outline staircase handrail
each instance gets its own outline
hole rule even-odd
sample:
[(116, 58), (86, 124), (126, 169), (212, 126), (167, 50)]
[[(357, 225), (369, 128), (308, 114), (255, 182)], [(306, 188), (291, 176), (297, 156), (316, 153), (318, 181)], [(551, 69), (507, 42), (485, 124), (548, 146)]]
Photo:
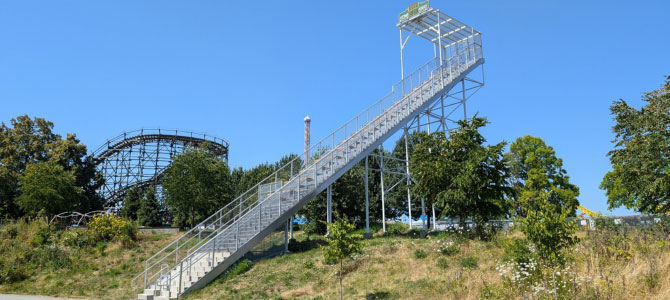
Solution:
[[(392, 91), (343, 124), (300, 155), (296, 156), (265, 178), (221, 208), (177, 239), (169, 244), (145, 261), (145, 270), (139, 273), (131, 282), (136, 282), (144, 275), (144, 287), (148, 286), (148, 271), (160, 263), (175, 256), (175, 267), (179, 258), (180, 241), (182, 247), (195, 239), (194, 233), (198, 232), (198, 241), (190, 247), (186, 257), (196, 252), (190, 253), (190, 249), (203, 247), (209, 240), (201, 239), (201, 233), (213, 224), (223, 219), (225, 210), (226, 215), (237, 212), (230, 220), (226, 221), (226, 226), (214, 227), (212, 234), (223, 230), (241, 218), (244, 204), (248, 204), (244, 209), (245, 213), (261, 204), (275, 192), (270, 193), (261, 199), (254, 199), (262, 185), (273, 181), (278, 182), (279, 177), (285, 169), (290, 167), (289, 179), (292, 180), (300, 175), (304, 170), (315, 165), (319, 158), (309, 158), (309, 153), (318, 153), (332, 141), (331, 151), (335, 150), (335, 146), (347, 141), (363, 128), (373, 124), (375, 120), (399, 102), (394, 95), (399, 92), (398, 100), (402, 100), (406, 95), (411, 93), (415, 88), (423, 85), (428, 79), (432, 78), (431, 73), (435, 70), (454, 66), (450, 60), (461, 59), (463, 54), (468, 54), (472, 52), (474, 57), (481, 57), (481, 46), (475, 43), (450, 57), (443, 65), (437, 64), (439, 58), (433, 58), (392, 86)], [(149, 262), (161, 254), (168, 253), (149, 266)], [(391, 96), (391, 106), (385, 108), (383, 104)], [(355, 122), (355, 129), (348, 132), (349, 124)], [(339, 138), (336, 144), (335, 139), (338, 134), (343, 134), (343, 138)], [(298, 167), (294, 174), (293, 165)], [(217, 216), (213, 223), (207, 223)], [(364, 117), (365, 122), (358, 122)], [(422, 76), (422, 72), (426, 72), (426, 76)], [(431, 69), (431, 63), (436, 65)], [(409, 88), (404, 87), (409, 82)], [(377, 106), (380, 110), (375, 113)], [(189, 235), (193, 236), (184, 241)], [(174, 250), (167, 250), (174, 246)], [(466, 65), (469, 59), (466, 58)], [(456, 64), (460, 66), (461, 62)]]

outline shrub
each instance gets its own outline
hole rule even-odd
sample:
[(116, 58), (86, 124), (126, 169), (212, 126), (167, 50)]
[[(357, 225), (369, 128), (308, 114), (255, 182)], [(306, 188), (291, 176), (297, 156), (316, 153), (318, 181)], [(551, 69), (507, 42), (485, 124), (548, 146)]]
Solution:
[(388, 224), (386, 229), (386, 234), (393, 235), (400, 235), (404, 233), (408, 230), (408, 226), (404, 224), (398, 222), (394, 222), (389, 224)]
[(437, 262), (438, 267), (445, 269), (449, 268), (448, 267), (448, 262), (446, 258), (442, 257), (440, 257)]
[(104, 216), (95, 216), (88, 224), (89, 227), (98, 241), (120, 241), (124, 247), (128, 248), (132, 247), (137, 238), (137, 227), (130, 221), (110, 215)]
[(312, 269), (314, 268), (314, 264), (311, 260), (307, 260), (309, 261), (304, 262), (303, 266), (307, 269)]
[(61, 236), (61, 241), (62, 245), (73, 248), (84, 248), (89, 247), (95, 245), (95, 238), (91, 232), (86, 230), (71, 229), (64, 232)]
[(251, 269), (252, 265), (253, 267), (253, 262), (247, 259), (244, 259), (231, 268), (230, 269), (227, 273), (226, 278), (232, 278), (239, 275), (244, 273)]
[(422, 249), (416, 249), (413, 254), (415, 258), (420, 259), (426, 258), (427, 256), (427, 252)]
[(435, 251), (446, 256), (451, 256), (456, 254), (459, 253), (460, 249), (460, 245), (457, 243), (452, 242), (454, 241), (449, 241), (445, 240), (445, 241), (438, 240), (437, 242), (438, 246), (437, 250)]
[(478, 267), (478, 261), (477, 257), (473, 256), (468, 256), (460, 259), (460, 263), (463, 268), (467, 268), (474, 269)]
[(505, 239), (502, 244), (503, 244), (504, 255), (503, 260), (508, 262), (512, 262), (518, 264), (527, 264), (537, 257), (536, 256), (531, 249), (531, 245), (527, 240), (519, 238), (512, 238), (508, 239)]

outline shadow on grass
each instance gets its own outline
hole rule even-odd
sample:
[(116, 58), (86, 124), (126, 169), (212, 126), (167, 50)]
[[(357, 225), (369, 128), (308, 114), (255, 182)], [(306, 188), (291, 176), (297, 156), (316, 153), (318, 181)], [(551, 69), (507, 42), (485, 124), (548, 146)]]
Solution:
[(389, 299), (390, 295), (390, 293), (385, 291), (377, 291), (379, 292), (369, 293), (367, 294), (365, 298), (367, 300), (376, 300)]
[(289, 251), (295, 253), (303, 252), (308, 251), (312, 249), (318, 248), (319, 246), (323, 246), (328, 245), (326, 241), (322, 239), (305, 239), (307, 240), (296, 241), (292, 241), (289, 245)]

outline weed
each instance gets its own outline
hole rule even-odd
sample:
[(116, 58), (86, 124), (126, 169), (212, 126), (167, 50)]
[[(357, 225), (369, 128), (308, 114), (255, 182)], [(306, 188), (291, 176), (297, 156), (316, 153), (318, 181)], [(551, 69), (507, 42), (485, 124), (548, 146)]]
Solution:
[(448, 262), (446, 258), (442, 257), (440, 257), (439, 259), (438, 257), (437, 263), (438, 267), (442, 268), (443, 269), (447, 269), (448, 267)]
[(303, 262), (303, 266), (307, 269), (313, 269), (314, 267), (314, 263), (310, 260)]
[(460, 261), (461, 267), (465, 268), (474, 269), (478, 267), (478, 258), (474, 256), (467, 256), (460, 259)]
[(413, 256), (418, 259), (422, 259), (427, 257), (427, 252), (422, 249), (417, 249), (413, 252)]

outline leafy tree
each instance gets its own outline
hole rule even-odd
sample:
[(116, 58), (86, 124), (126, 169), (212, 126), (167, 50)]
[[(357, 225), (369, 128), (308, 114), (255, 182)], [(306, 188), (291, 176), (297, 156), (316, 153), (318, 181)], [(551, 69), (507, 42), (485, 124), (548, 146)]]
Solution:
[[(548, 266), (551, 270), (554, 291), (557, 287), (555, 276), (555, 268), (564, 266), (565, 261), (565, 250), (575, 244), (578, 240), (574, 236), (577, 227), (576, 223), (568, 221), (568, 218), (574, 215), (574, 208), (556, 203), (551, 201), (553, 191), (549, 190), (545, 190), (533, 191), (529, 189), (524, 189), (520, 196), (521, 201), (525, 216), (518, 219), (518, 224), (527, 239), (535, 245), (541, 263)], [(542, 185), (550, 185), (546, 176), (538, 176), (536, 179), (533, 173), (536, 169), (531, 169), (528, 181), (540, 179), (546, 181)]]
[(410, 171), (417, 184), (412, 187), (417, 195), (425, 199), (429, 208), (433, 202), (441, 210), (442, 214), (452, 218), (459, 217), (460, 223), (464, 226), (465, 218), (470, 216), (477, 224), (482, 225), (492, 218), (503, 216), (508, 210), (508, 202), (506, 198), (513, 193), (509, 182), (510, 172), (503, 155), (504, 142), (494, 145), (484, 146), (485, 138), (479, 133), (479, 129), (488, 123), (486, 119), (476, 117), (469, 120), (459, 122), (460, 127), (447, 138), (443, 132), (439, 132), (431, 134), (423, 133), (418, 133), (419, 142), (410, 157)]
[(335, 260), (339, 261), (340, 270), (339, 272), (340, 294), (340, 300), (343, 296), (343, 288), (342, 284), (343, 272), (343, 260), (361, 252), (360, 240), (362, 235), (354, 233), (355, 229), (355, 225), (348, 222), (346, 218), (342, 217), (343, 218), (338, 218), (332, 223), (328, 225), (328, 230), (330, 234), (330, 240), (327, 246), (322, 246), (322, 250), (325, 260)]
[[(354, 166), (353, 168), (346, 172), (337, 180), (333, 183), (331, 188), (332, 196), (332, 208), (334, 214), (348, 215), (355, 219), (364, 220), (365, 216), (365, 196), (364, 185), (362, 175), (363, 170), (358, 166)], [(325, 234), (327, 230), (325, 222), (327, 215), (327, 192), (325, 189), (301, 209), (298, 214), (305, 216), (309, 222), (306, 230), (312, 233)]]
[(137, 212), (137, 221), (139, 225), (146, 226), (156, 226), (161, 225), (161, 221), (159, 212), (160, 208), (158, 201), (156, 197), (156, 191), (153, 185), (146, 188), (144, 195), (141, 199), (139, 205), (139, 209)]
[(21, 210), (15, 202), (15, 196), (18, 192), (17, 188), (18, 186), (18, 179), (15, 173), (8, 168), (0, 164), (0, 216), (9, 217), (13, 217), (21, 215)]
[(47, 160), (47, 155), (49, 146), (60, 138), (52, 132), (53, 124), (41, 118), (32, 119), (25, 115), (10, 120), (10, 124), (8, 127), (4, 122), (0, 124), (0, 175), (2, 178), (0, 185), (0, 210), (0, 214), (11, 217), (17, 217), (21, 216), (22, 212), (16, 202), (16, 198), (19, 194), (18, 187), (18, 179), (28, 164)]
[[(504, 155), (509, 161), (515, 191), (515, 208), (518, 215), (525, 216), (526, 210), (517, 196), (527, 192), (534, 196), (525, 195), (526, 202), (532, 199), (541, 199), (546, 200), (560, 207), (564, 207), (573, 212), (571, 216), (575, 216), (575, 209), (579, 204), (577, 198), (579, 194), (579, 188), (569, 182), (569, 177), (563, 166), (562, 159), (558, 158), (553, 148), (537, 137), (528, 135), (517, 138), (515, 142), (510, 145), (510, 151)], [(530, 204), (526, 203), (525, 208), (535, 209)], [(539, 196), (539, 192), (546, 193), (546, 198)]]
[(646, 104), (638, 110), (630, 106), (622, 99), (614, 102), (610, 109), (616, 123), (611, 130), (615, 133), (614, 149), (608, 153), (613, 170), (608, 172), (604, 177), (600, 188), (606, 190), (610, 209), (622, 206), (644, 213), (670, 213), (670, 146), (670, 80), (670, 76), (666, 76), (666, 83), (660, 89), (644, 94), (642, 99)]
[(20, 195), (17, 199), (19, 207), (26, 213), (30, 215), (35, 215), (42, 210), (47, 214), (52, 215), (67, 211), (73, 210), (76, 206), (82, 190), (75, 185), (75, 176), (70, 172), (64, 170), (62, 166), (52, 162), (36, 162), (28, 165), (24, 173), (19, 178), (19, 185)]
[[(238, 196), (245, 192), (246, 192), (257, 184), (265, 179), (272, 174), (275, 170), (275, 165), (268, 163), (264, 163), (248, 170), (243, 170), (242, 168), (238, 168), (234, 169), (231, 176), (231, 180), (234, 184), (235, 192), (234, 191), (235, 196)], [(234, 177), (235, 181), (232, 181)]]
[(125, 218), (132, 220), (137, 220), (138, 212), (140, 208), (140, 202), (142, 197), (142, 193), (140, 189), (136, 186), (132, 186), (126, 193), (125, 198), (124, 196), (123, 206), (121, 211), (121, 215)]
[(103, 205), (103, 199), (98, 195), (97, 191), (103, 184), (102, 174), (98, 172), (92, 156), (87, 155), (87, 147), (79, 142), (75, 134), (67, 134), (66, 139), (56, 141), (52, 146), (48, 156), (50, 161), (57, 163), (62, 166), (67, 171), (72, 171), (75, 176), (75, 184), (82, 189), (77, 210), (85, 212), (102, 209)]
[(195, 148), (190, 149), (175, 157), (172, 163), (165, 171), (165, 176), (163, 180), (163, 187), (165, 194), (165, 202), (175, 217), (175, 222), (179, 225), (195, 225), (229, 202), (233, 199), (234, 188), (230, 171), (227, 164), (205, 150)]
[(579, 191), (578, 187), (570, 183), (566, 171), (562, 166), (562, 160), (558, 158), (552, 147), (539, 138), (527, 135), (519, 138), (511, 145), (510, 150), (506, 155), (511, 161), (510, 165), (515, 179), (515, 187), (517, 191), (517, 214), (520, 228), (528, 240), (534, 244), (541, 262), (551, 268), (554, 287), (556, 289), (556, 284), (554, 272), (556, 266), (564, 266), (564, 250), (577, 243), (574, 235), (576, 228), (576, 223), (568, 222), (567, 218), (574, 216), (576, 207), (578, 203), (577, 198)]
[(49, 161), (61, 165), (65, 171), (72, 171), (75, 177), (75, 185), (82, 190), (77, 201), (77, 205), (72, 209), (84, 212), (101, 208), (102, 201), (95, 191), (102, 183), (102, 176), (96, 169), (91, 156), (87, 156), (86, 146), (81, 144), (74, 134), (68, 134), (67, 138), (63, 140), (61, 136), (52, 132), (53, 123), (41, 118), (30, 119), (26, 114), (10, 120), (9, 126), (4, 123), (0, 124), (0, 214), (11, 217), (20, 217), (22, 212), (16, 203), (19, 193), (19, 178), (29, 164)]

